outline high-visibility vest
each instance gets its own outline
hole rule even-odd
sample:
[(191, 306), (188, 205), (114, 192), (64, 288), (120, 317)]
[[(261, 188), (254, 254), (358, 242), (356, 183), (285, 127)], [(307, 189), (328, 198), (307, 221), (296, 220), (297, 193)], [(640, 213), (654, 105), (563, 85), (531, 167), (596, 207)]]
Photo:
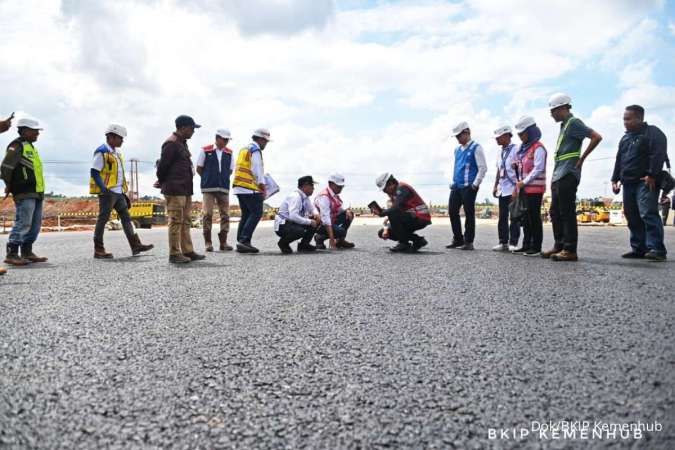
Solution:
[[(107, 189), (115, 188), (119, 184), (118, 175), (118, 171), (119, 165), (121, 165), (122, 173), (122, 189), (123, 193), (127, 192), (128, 188), (124, 171), (124, 162), (121, 153), (116, 153), (117, 156), (113, 155), (105, 145), (102, 145), (95, 150), (94, 154), (101, 153), (103, 160), (103, 167), (100, 172), (100, 175)], [(92, 177), (90, 177), (90, 194), (100, 194), (101, 190)]]
[(405, 211), (414, 214), (417, 219), (424, 221), (431, 221), (430, 210), (421, 197), (409, 184), (403, 182), (399, 182), (399, 185), (404, 187), (411, 191), (412, 195), (407, 199), (402, 207)]
[(45, 186), (42, 163), (37, 149), (29, 142), (19, 138), (10, 143), (10, 148), (20, 143), (21, 147), (21, 157), (18, 165), (14, 168), (12, 178), (11, 185), (7, 187), (13, 195), (28, 193), (44, 193)]
[(560, 147), (566, 133), (568, 127), (576, 118), (572, 116), (567, 121), (562, 127), (557, 141), (556, 150), (554, 158), (556, 162), (561, 161), (580, 158), (581, 154), (581, 149), (574, 149), (565, 153), (560, 154)]
[(327, 187), (319, 193), (315, 199), (315, 207), (320, 211), (319, 203), (318, 199), (322, 196), (327, 197), (329, 201), (330, 209), (331, 224), (334, 225), (336, 221), (340, 211), (343, 203), (339, 195), (335, 194), (331, 195), (328, 187)]
[(238, 154), (233, 184), (234, 187), (240, 187), (252, 190), (257, 192), (261, 192), (254, 175), (253, 176), (251, 159), (252, 153), (259, 150), (250, 145), (241, 149)]
[[(521, 158), (520, 161), (523, 179), (527, 177), (534, 169), (535, 155), (536, 149), (541, 148), (545, 153), (546, 151), (545, 147), (538, 141), (533, 144)], [(543, 194), (546, 190), (546, 169), (540, 174), (523, 188), (525, 193), (532, 194)]]

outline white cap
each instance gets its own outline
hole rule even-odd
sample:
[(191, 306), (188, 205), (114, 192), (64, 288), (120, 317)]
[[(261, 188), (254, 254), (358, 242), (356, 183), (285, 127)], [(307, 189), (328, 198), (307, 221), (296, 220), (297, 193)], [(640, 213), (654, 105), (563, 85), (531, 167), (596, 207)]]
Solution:
[(559, 107), (565, 105), (571, 106), (571, 98), (567, 94), (561, 93), (556, 93), (551, 96), (549, 100), (549, 106), (551, 110)]
[(221, 128), (216, 130), (216, 136), (219, 136), (224, 139), (232, 139), (231, 135), (230, 130), (225, 128)]
[(536, 124), (536, 123), (533, 117), (529, 116), (522, 116), (515, 125), (515, 128), (517, 133), (521, 133), (531, 126)]
[(28, 118), (22, 118), (17, 121), (17, 128), (24, 127), (35, 130), (42, 130), (38, 121), (34, 119)]
[(118, 124), (110, 124), (106, 129), (105, 133), (106, 135), (110, 133), (112, 133), (123, 138), (127, 138), (127, 131), (125, 127)]
[(508, 133), (513, 135), (512, 130), (510, 126), (506, 125), (494, 130), (494, 137), (497, 138)]
[(336, 173), (329, 176), (328, 181), (333, 183), (337, 185), (338, 186), (344, 186), (345, 184), (345, 179), (343, 175)]
[(380, 190), (384, 190), (385, 186), (386, 187), (387, 183), (392, 176), (391, 172), (386, 172), (377, 177), (376, 181), (376, 185)]
[(265, 128), (258, 128), (253, 132), (253, 136), (265, 139), (268, 141), (271, 141), (270, 134), (269, 130)]
[(466, 121), (462, 121), (457, 124), (452, 130), (452, 135), (455, 137), (462, 133), (464, 130), (469, 129), (469, 125)]

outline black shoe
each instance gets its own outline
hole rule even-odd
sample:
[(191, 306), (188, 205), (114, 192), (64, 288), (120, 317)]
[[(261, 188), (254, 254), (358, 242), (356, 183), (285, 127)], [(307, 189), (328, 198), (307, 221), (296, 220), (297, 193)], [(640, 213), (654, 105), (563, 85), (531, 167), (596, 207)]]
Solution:
[(240, 253), (258, 253), (259, 251), (258, 249), (247, 243), (238, 242), (236, 246), (236, 251)]
[(529, 249), (526, 247), (522, 247), (512, 251), (511, 253), (514, 254), (522, 254), (526, 253)]
[(397, 245), (389, 249), (392, 252), (398, 253), (399, 252), (409, 252), (413, 249), (408, 242), (399, 242)]
[(326, 250), (326, 247), (324, 242), (325, 240), (325, 238), (321, 238), (317, 236), (315, 236), (315, 245), (317, 250)]
[(524, 256), (532, 257), (539, 256), (542, 254), (540, 250), (530, 249), (524, 252)]
[(185, 256), (181, 254), (176, 254), (178, 255), (171, 255), (169, 258), (169, 262), (175, 264), (181, 264), (190, 263), (192, 260), (188, 257)]
[(428, 245), (428, 241), (423, 237), (418, 237), (413, 241), (412, 248), (416, 251)]
[(459, 248), (462, 250), (474, 250), (474, 248), (473, 243), (466, 243), (461, 247)]
[(355, 247), (355, 244), (344, 239), (338, 239), (336, 243), (336, 247), (339, 249), (351, 249)]
[(666, 255), (658, 253), (652, 250), (649, 250), (644, 256), (644, 258), (650, 261), (657, 262), (665, 262), (667, 258), (666, 259)]
[(203, 260), (206, 258), (205, 255), (198, 254), (193, 251), (194, 252), (185, 253), (182, 255), (188, 258), (192, 261), (196, 261)]
[(620, 256), (623, 258), (628, 259), (643, 259), (645, 256), (645, 254), (639, 253), (634, 251), (630, 251)]
[(297, 246), (297, 251), (300, 253), (314, 252), (317, 248), (314, 246), (308, 243), (299, 243)]
[(446, 249), (449, 249), (460, 248), (464, 246), (464, 242), (462, 241), (453, 241), (451, 244), (447, 245), (446, 244)]
[(291, 254), (294, 252), (293, 251), (289, 244), (286, 242), (282, 240), (280, 240), (277, 244), (283, 254)]

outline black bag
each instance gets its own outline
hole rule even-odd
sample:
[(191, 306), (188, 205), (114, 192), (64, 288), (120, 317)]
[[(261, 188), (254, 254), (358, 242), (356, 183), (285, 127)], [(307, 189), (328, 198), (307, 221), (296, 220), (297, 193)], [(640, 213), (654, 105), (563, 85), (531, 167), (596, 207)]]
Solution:
[(509, 205), (509, 212), (511, 220), (515, 221), (523, 219), (527, 214), (528, 209), (526, 200), (525, 196), (522, 191), (518, 196), (513, 199)]
[(663, 195), (667, 195), (675, 186), (675, 180), (671, 174), (670, 171), (671, 168), (669, 160), (667, 156), (665, 162), (668, 170), (663, 170), (657, 175), (656, 180), (657, 189), (662, 191)]

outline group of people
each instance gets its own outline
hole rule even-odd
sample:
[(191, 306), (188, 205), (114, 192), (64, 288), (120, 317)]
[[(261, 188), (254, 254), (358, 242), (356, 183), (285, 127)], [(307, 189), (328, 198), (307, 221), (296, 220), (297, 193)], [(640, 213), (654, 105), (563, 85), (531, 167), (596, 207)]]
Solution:
[[(493, 132), (499, 149), (493, 195), (499, 199), (498, 243), (492, 250), (546, 258), (557, 261), (576, 261), (578, 237), (576, 214), (576, 194), (585, 160), (601, 141), (603, 137), (572, 114), (572, 100), (567, 94), (552, 95), (549, 101), (551, 117), (561, 125), (556, 144), (550, 189), (551, 197), (550, 216), (553, 230), (554, 246), (542, 252), (543, 231), (541, 208), (543, 196), (547, 189), (547, 150), (541, 141), (543, 133), (531, 116), (520, 117), (514, 127), (521, 144), (513, 143), (513, 129), (506, 124)], [(217, 129), (213, 143), (200, 148), (194, 168), (188, 141), (200, 126), (190, 116), (182, 115), (175, 119), (175, 129), (162, 145), (160, 158), (156, 166), (157, 186), (165, 197), (168, 220), (169, 262), (179, 264), (204, 259), (205, 255), (195, 252), (191, 239), (193, 176), (198, 173), (203, 197), (203, 234), (206, 252), (213, 252), (212, 227), (214, 208), (218, 208), (220, 219), (218, 246), (220, 251), (235, 250), (228, 242), (230, 189), (237, 197), (241, 213), (236, 239), (236, 252), (259, 253), (251, 241), (262, 214), (270, 185), (264, 166), (262, 153), (271, 141), (269, 129), (259, 128), (252, 133), (251, 142), (234, 155), (228, 145), (232, 137), (228, 129)], [(657, 210), (667, 196), (665, 185), (673, 179), (662, 167), (668, 163), (666, 137), (658, 128), (644, 121), (645, 110), (640, 106), (632, 105), (625, 108), (623, 119), (626, 132), (620, 142), (611, 179), (615, 195), (623, 189), (623, 206), (630, 233), (631, 251), (621, 256), (659, 261), (666, 260), (662, 221)], [(312, 252), (318, 249), (349, 249), (355, 246), (345, 238), (355, 215), (344, 206), (340, 195), (345, 186), (345, 177), (335, 172), (312, 202), (316, 181), (309, 175), (299, 177), (297, 187), (280, 204), (273, 227), (279, 238), (278, 246), (283, 254), (292, 253), (291, 243), (298, 241), (297, 252)], [(45, 187), (42, 163), (35, 144), (42, 129), (38, 121), (23, 117), (17, 123), (18, 136), (8, 146), (0, 171), (8, 195), (12, 194), (16, 212), (14, 224), (8, 239), (5, 263), (18, 266), (48, 261), (32, 251), (40, 230)], [(132, 224), (124, 163), (120, 148), (128, 133), (124, 125), (112, 124), (105, 129), (105, 142), (94, 150), (90, 176), (90, 193), (98, 196), (99, 212), (94, 233), (94, 259), (110, 259), (114, 256), (106, 251), (103, 240), (104, 230), (113, 210), (117, 212), (133, 256), (152, 249), (154, 245), (142, 243)], [(472, 250), (475, 236), (475, 203), (478, 190), (488, 170), (484, 150), (472, 137), (468, 122), (462, 121), (451, 130), (459, 145), (454, 151), (454, 166), (448, 206), (453, 240), (445, 248)], [(429, 208), (411, 185), (387, 172), (376, 178), (376, 186), (388, 196), (387, 208), (371, 205), (372, 213), (387, 219), (378, 233), (379, 238), (398, 242), (390, 250), (394, 252), (416, 251), (427, 245), (426, 239), (416, 233), (432, 223)], [(14, 116), (0, 122), (0, 132), (8, 131)], [(462, 227), (460, 209), (464, 209), (465, 221)], [(521, 226), (524, 237), (519, 246)], [(590, 140), (582, 152), (584, 139)]]

